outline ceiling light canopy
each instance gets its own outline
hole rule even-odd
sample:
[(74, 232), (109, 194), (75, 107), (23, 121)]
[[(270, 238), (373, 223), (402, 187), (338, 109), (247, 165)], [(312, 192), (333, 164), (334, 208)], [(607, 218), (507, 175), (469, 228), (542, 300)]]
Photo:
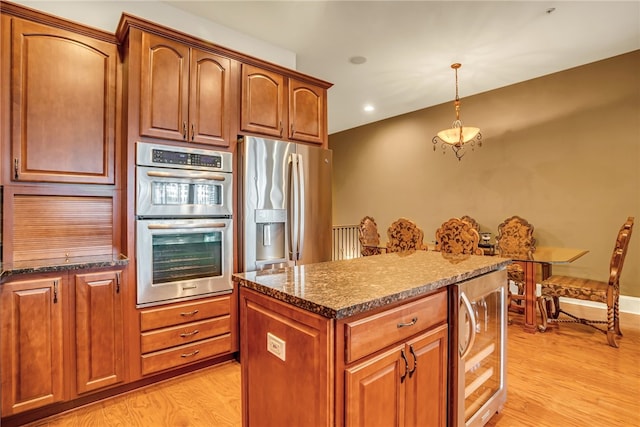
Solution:
[(454, 103), (456, 115), (456, 119), (453, 123), (451, 128), (440, 131), (432, 140), (435, 152), (437, 144), (441, 144), (444, 155), (448, 147), (451, 147), (454, 153), (459, 160), (463, 157), (466, 151), (466, 146), (470, 144), (472, 151), (476, 144), (481, 148), (482, 142), (482, 136), (478, 127), (463, 126), (460, 116), (460, 101), (458, 93), (458, 79), (457, 70), (461, 67), (461, 63), (455, 63), (450, 66), (455, 72), (455, 84), (456, 94)]

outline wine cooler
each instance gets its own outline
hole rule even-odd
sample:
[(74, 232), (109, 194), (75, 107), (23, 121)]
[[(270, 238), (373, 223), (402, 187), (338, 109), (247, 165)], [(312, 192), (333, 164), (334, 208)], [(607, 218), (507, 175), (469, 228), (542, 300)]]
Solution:
[(457, 405), (457, 426), (483, 426), (494, 414), (502, 409), (506, 400), (506, 361), (507, 287), (506, 272), (501, 270), (460, 283), (457, 290), (458, 298), (458, 346), (457, 380), (458, 384)]

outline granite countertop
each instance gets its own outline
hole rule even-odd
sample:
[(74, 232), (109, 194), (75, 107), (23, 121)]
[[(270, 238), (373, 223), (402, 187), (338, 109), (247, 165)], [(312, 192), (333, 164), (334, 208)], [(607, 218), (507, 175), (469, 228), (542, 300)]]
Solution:
[(437, 289), (487, 273), (504, 268), (511, 263), (510, 259), (491, 256), (456, 256), (433, 251), (417, 251), (405, 253), (394, 253), (278, 269), (234, 274), (233, 279), (239, 286), (249, 288), (266, 295), (328, 318), (338, 319), (347, 317), (395, 302), (428, 293)]
[(23, 274), (55, 272), (73, 270), (87, 269), (128, 265), (129, 259), (120, 253), (119, 255), (100, 255), (77, 257), (55, 259), (35, 260), (23, 261), (10, 263), (2, 263), (0, 267), (0, 284), (9, 277)]

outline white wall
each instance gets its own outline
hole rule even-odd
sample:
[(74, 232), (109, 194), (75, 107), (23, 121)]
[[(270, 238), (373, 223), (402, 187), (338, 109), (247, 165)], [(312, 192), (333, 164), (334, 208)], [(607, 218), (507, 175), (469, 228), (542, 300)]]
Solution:
[(292, 69), (296, 69), (296, 57), (295, 53), (257, 39), (218, 24), (180, 10), (161, 1), (36, 1), (10, 0), (14, 3), (21, 5), (109, 32), (115, 32), (122, 13), (125, 12), (228, 48)]

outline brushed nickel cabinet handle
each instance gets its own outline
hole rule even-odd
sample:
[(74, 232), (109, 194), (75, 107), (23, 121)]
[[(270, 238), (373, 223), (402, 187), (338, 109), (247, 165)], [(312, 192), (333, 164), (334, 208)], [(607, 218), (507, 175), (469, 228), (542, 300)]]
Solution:
[(418, 319), (417, 317), (413, 317), (411, 321), (412, 322), (406, 323), (402, 322), (397, 324), (397, 328), (412, 326), (416, 324)]
[(195, 329), (197, 330), (191, 331), (193, 332), (189, 332), (181, 333), (180, 336), (182, 338), (184, 338), (192, 336), (197, 334), (198, 332), (199, 334), (199, 330)]
[(183, 139), (187, 140), (187, 125), (186, 121), (183, 121), (183, 133), (182, 131)]
[(120, 292), (121, 274), (119, 271), (117, 272), (116, 273), (116, 293), (119, 294)]
[(17, 180), (19, 179), (19, 172), (18, 174), (19, 168), (19, 160), (18, 158), (14, 158), (14, 179)]
[(183, 358), (190, 357), (197, 355), (199, 352), (199, 350), (196, 350), (190, 353), (185, 353), (181, 354), (182, 359)]
[(195, 125), (193, 122), (191, 125), (191, 141), (194, 141), (195, 135)]
[(184, 317), (192, 316), (198, 313), (200, 311), (197, 309), (190, 312), (181, 312), (180, 315)]

